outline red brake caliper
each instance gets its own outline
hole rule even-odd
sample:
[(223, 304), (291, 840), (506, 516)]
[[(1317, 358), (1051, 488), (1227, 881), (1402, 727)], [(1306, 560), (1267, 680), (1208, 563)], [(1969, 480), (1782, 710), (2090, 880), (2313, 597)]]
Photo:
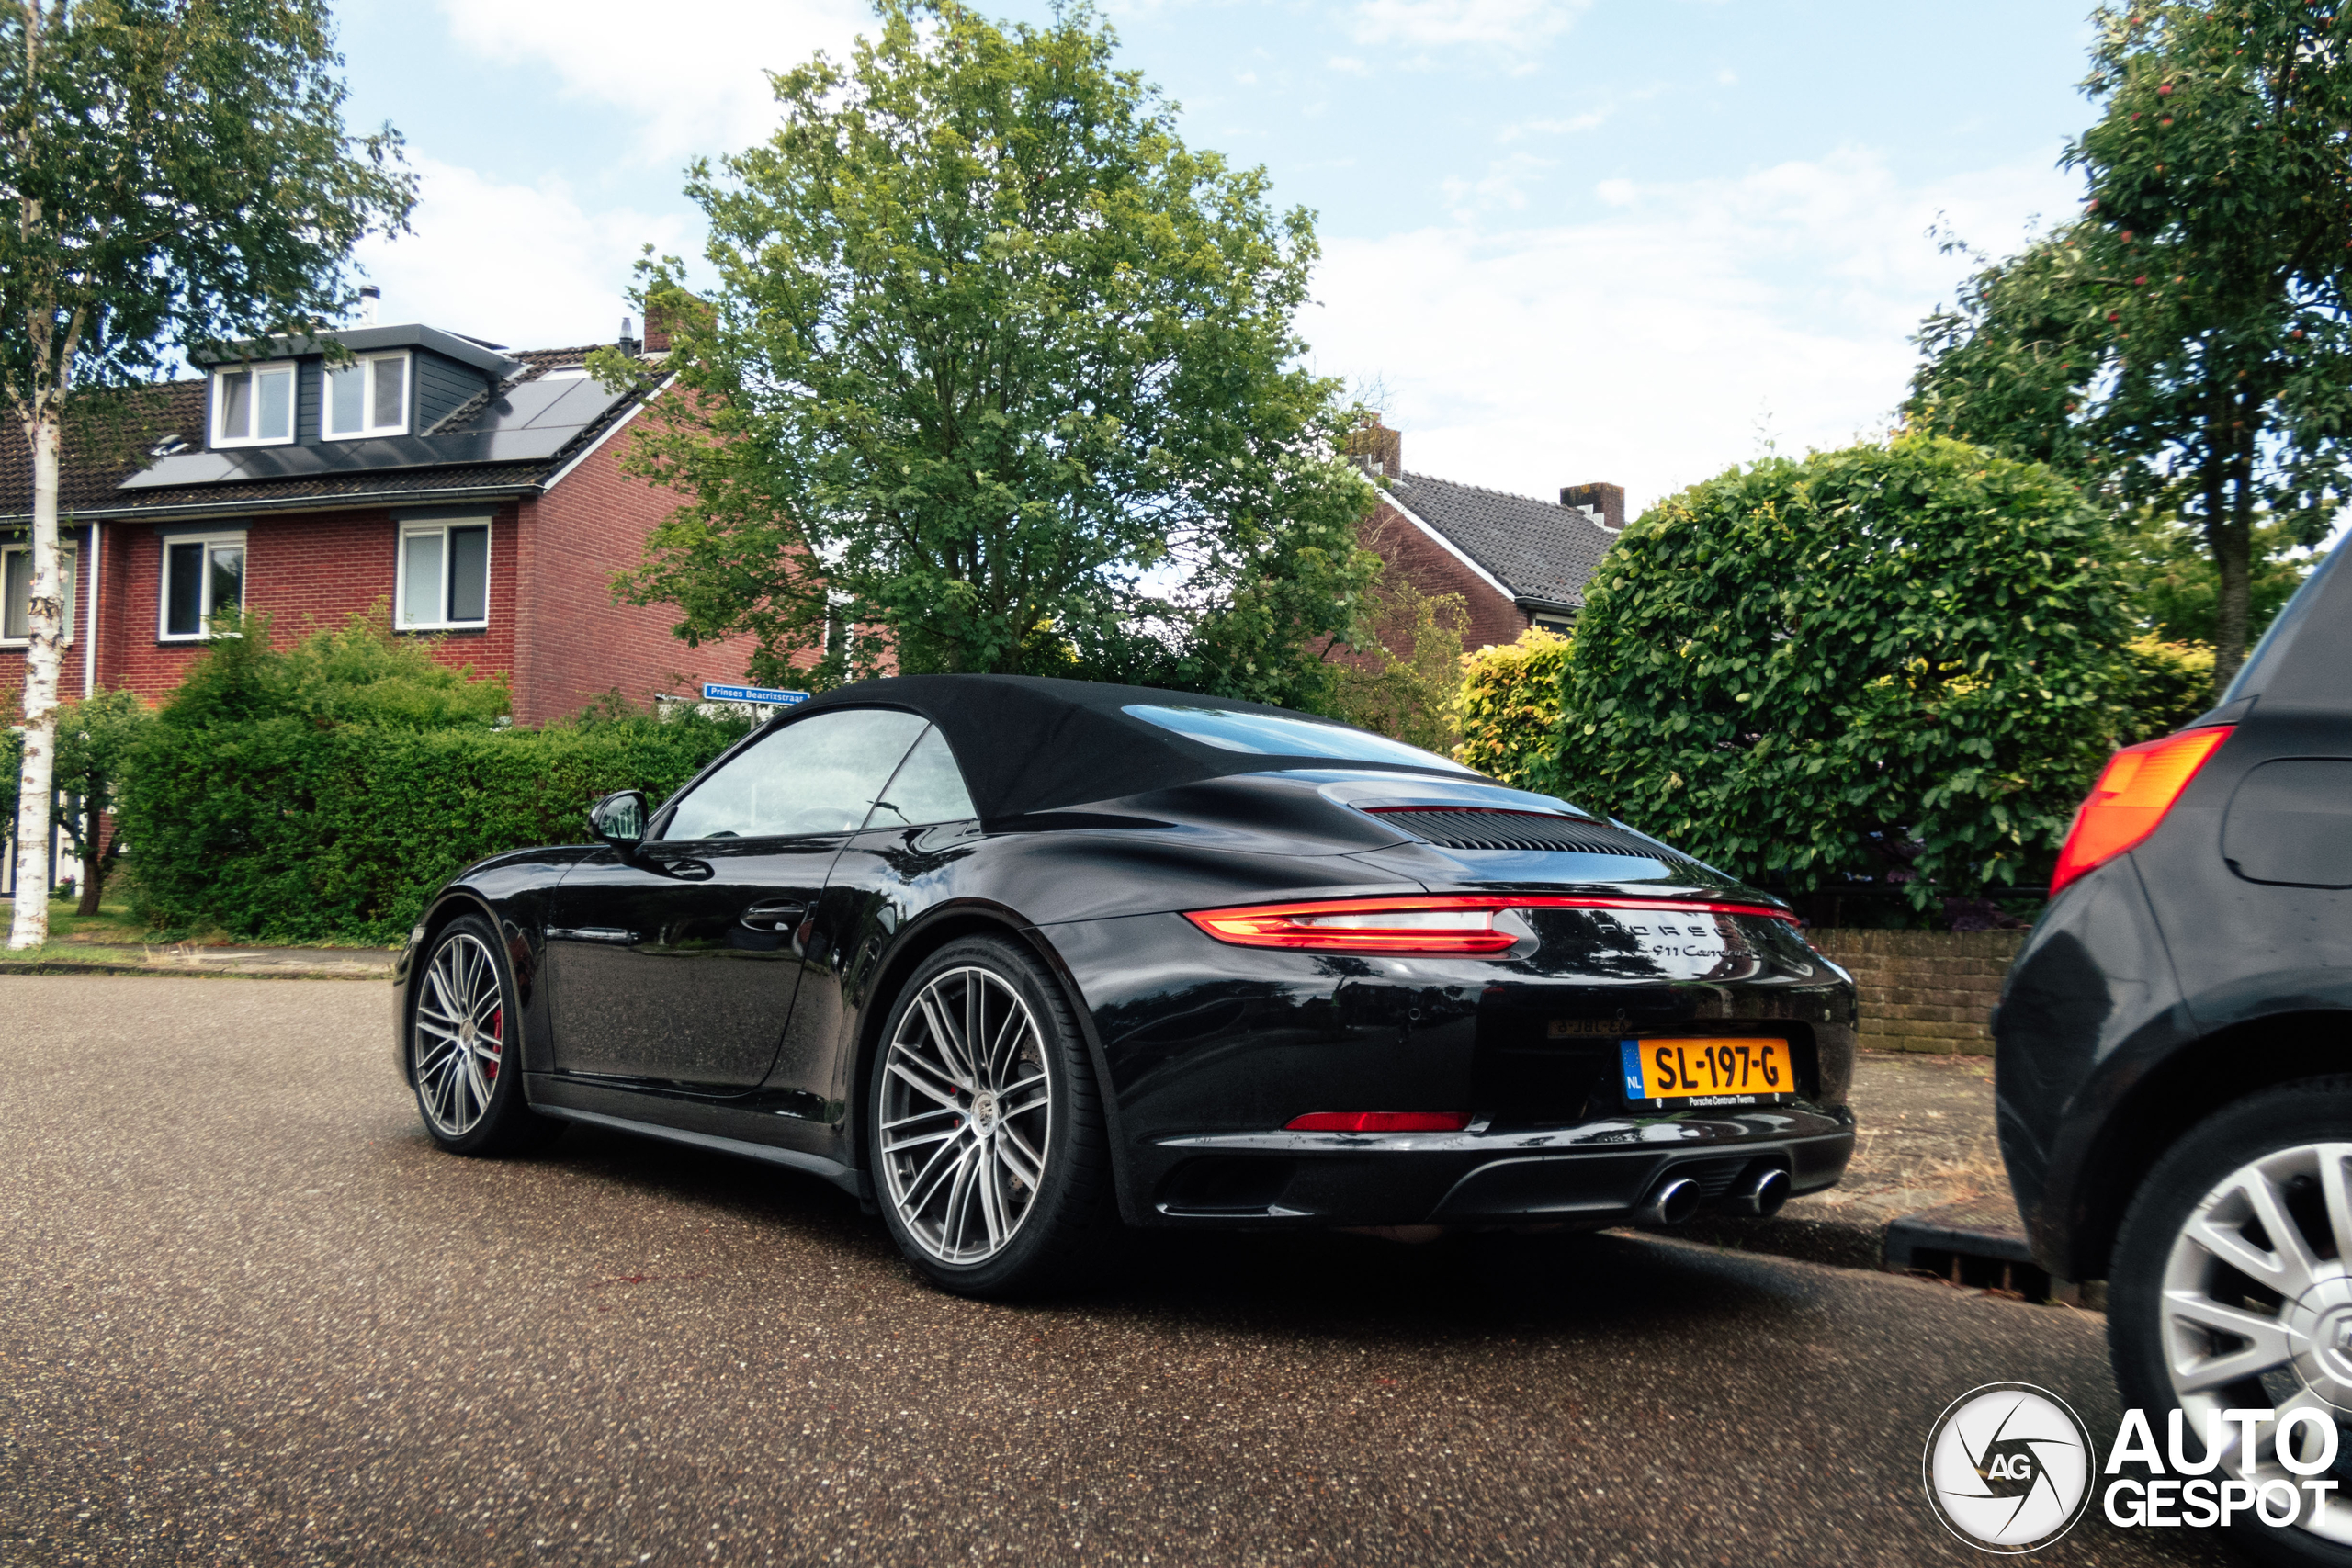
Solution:
[(492, 1054), (484, 1075), (487, 1082), (494, 1083), (503, 1056), (503, 1006), (492, 1014), (489, 1032), (497, 1047)]

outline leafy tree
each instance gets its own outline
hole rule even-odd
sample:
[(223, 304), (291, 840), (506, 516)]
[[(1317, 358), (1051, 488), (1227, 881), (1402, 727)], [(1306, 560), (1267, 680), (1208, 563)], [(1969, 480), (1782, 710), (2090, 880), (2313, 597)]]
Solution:
[(1504, 784), (1536, 789), (1552, 777), (1560, 716), (1560, 694), (1572, 646), (1570, 637), (1533, 626), (1511, 645), (1484, 648), (1462, 660), (1463, 680), (1454, 704), (1464, 739), (1453, 752), (1455, 760)]
[(111, 812), (141, 737), (154, 716), (143, 700), (129, 691), (115, 691), (61, 705), (56, 734), (55, 792), (62, 803), (78, 803), (81, 811), (65, 810), (61, 817), (82, 870), (77, 913), (87, 916), (98, 913), (104, 886), (121, 852), (120, 834), (102, 838), (105, 817)]
[[(173, 348), (225, 348), (233, 338), (315, 333), (345, 307), (343, 272), (353, 243), (370, 228), (404, 226), (414, 182), (397, 167), (401, 141), (390, 128), (355, 141), (345, 134), (327, 6), (317, 0), (29, 0), (0, 14), (0, 186), (9, 199), (0, 228), (0, 384), (30, 450), (33, 476), (31, 615), (17, 820), (20, 886), (40, 885), (53, 772), (62, 593), (58, 533), (59, 455), (65, 411), (80, 390), (150, 381)], [(34, 946), (46, 937), (45, 902), (17, 899), (9, 945)]]
[[(66, 851), (82, 863), (78, 914), (97, 914), (105, 885), (121, 852), (119, 833), (100, 842), (102, 818), (113, 808), (142, 733), (153, 716), (151, 709), (132, 693), (118, 690), (59, 705), (50, 819), (59, 822), (67, 839)], [(20, 778), (17, 765), (23, 737), (13, 730), (0, 737), (0, 813), (15, 818)]]
[[(2199, 531), (2173, 518), (2160, 517), (2144, 520), (2130, 531), (2123, 564), (2132, 611), (2155, 637), (2177, 643), (2213, 644), (2218, 631), (2219, 573)], [(2307, 574), (2311, 557), (2297, 558), (2297, 539), (2288, 524), (2257, 521), (2255, 528), (2249, 564), (2247, 637), (2257, 640)]]
[(1804, 894), (1858, 877), (1905, 886), (1917, 910), (2020, 882), (2052, 860), (2080, 795), (2122, 724), (2124, 619), (2109, 527), (2050, 467), (2009, 460), (1954, 440), (1917, 435), (1737, 468), (1662, 502), (1623, 532), (1595, 576), (1564, 680), (1560, 752), (1548, 784), (1744, 876)]
[(1461, 737), (1454, 705), (1461, 683), (1464, 660), (1463, 637), (1468, 626), (1467, 602), (1461, 594), (1428, 595), (1394, 571), (1385, 573), (1374, 595), (1374, 637), (1354, 661), (1333, 660), (1338, 683), (1335, 716), (1441, 754), (1451, 751)]
[[(650, 539), (646, 564), (622, 586), (633, 602), (676, 605), (686, 641), (750, 634), (755, 679), (781, 680), (795, 651), (820, 650), (819, 685), (878, 669), (1145, 676), (1278, 701), (1329, 702), (1332, 678), (1316, 656), (1329, 636), (1355, 633), (1373, 571), (1351, 532), (1371, 497), (1337, 451), (1349, 420), (1334, 383), (1296, 367), (1304, 346), (1294, 327), (1318, 252), (1306, 211), (1272, 212), (1266, 175), (1186, 147), (1174, 131), (1175, 106), (1110, 61), (1116, 39), (1082, 0), (1043, 28), (994, 26), (953, 0), (881, 0), (879, 30), (844, 68), (821, 57), (774, 78), (784, 124), (765, 144), (691, 171), (688, 191), (708, 218), (709, 299), (687, 292), (677, 259), (645, 265), (640, 297), (648, 317), (670, 325), (675, 392), (658, 402), (628, 461), (689, 499)], [(608, 378), (628, 368), (610, 353), (595, 363)]]
[(2119, 511), (2145, 503), (2195, 521), (2216, 569), (2215, 680), (2225, 683), (2243, 660), (2252, 631), (2256, 524), (2266, 515), (2304, 545), (2322, 538), (2346, 498), (2346, 440), (2352, 439), (2352, 200), (2344, 177), (2352, 130), (2352, 10), (2300, 0), (2155, 0), (2097, 11), (2093, 70), (2085, 85), (2101, 116), (2064, 155), (2088, 178), (2085, 213), (2013, 258), (1982, 267), (1953, 310), (1930, 316), (1918, 338), (1928, 354), (1908, 406), (1915, 422), (2019, 456), (2050, 461), (2104, 491)]

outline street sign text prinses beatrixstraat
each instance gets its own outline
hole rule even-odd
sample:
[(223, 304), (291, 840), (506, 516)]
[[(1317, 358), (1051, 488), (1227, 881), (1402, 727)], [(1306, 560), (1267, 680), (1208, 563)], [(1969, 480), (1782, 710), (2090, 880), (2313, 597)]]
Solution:
[(703, 694), (706, 701), (729, 701), (780, 705), (790, 705), (807, 701), (809, 694), (806, 692), (711, 683), (703, 685)]

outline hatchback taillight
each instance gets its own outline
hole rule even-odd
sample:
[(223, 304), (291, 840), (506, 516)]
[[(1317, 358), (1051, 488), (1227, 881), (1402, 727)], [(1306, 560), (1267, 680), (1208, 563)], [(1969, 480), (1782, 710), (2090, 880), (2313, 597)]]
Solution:
[(2074, 881), (2139, 845), (2152, 834), (2209, 757), (2232, 733), (2233, 726), (2218, 726), (2189, 730), (2117, 750), (2077, 813), (2060, 855), (2051, 889), (2052, 897)]

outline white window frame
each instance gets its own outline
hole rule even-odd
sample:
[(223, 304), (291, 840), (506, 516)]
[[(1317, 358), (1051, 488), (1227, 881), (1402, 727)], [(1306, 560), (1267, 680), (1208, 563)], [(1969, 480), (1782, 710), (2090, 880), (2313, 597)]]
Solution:
[[(214, 367), (210, 390), (210, 444), (215, 449), (292, 444), (300, 429), (300, 371), (295, 360), (282, 360)], [(289, 377), (288, 433), (282, 436), (267, 435), (228, 436), (221, 432), (226, 402), (222, 393), (222, 380), (229, 376), (250, 374), (254, 377), (254, 412), (258, 413), (260, 375), (283, 371)]]
[[(210, 640), (215, 635), (209, 626), (217, 607), (211, 602), (210, 553), (216, 546), (233, 545), (245, 551), (245, 570), (240, 575), (241, 595), (239, 609), (243, 607), (243, 591), (250, 581), (251, 552), (244, 530), (198, 535), (167, 534), (161, 538), (162, 549), (159, 569), (158, 641), (171, 643), (190, 643)], [(202, 545), (199, 570), (198, 605), (198, 629), (193, 633), (174, 633), (169, 626), (171, 602), (171, 551), (175, 546)]]
[[(75, 589), (78, 573), (78, 548), (75, 540), (62, 540), (60, 547), (64, 559), (63, 642), (70, 645), (74, 639)], [(6, 580), (6, 562), (10, 556), (24, 555), (29, 560), (32, 547), (29, 538), (0, 541), (0, 592), (4, 592)], [(12, 637), (5, 635), (5, 605), (0, 605), (0, 648), (25, 649), (30, 646), (30, 637)], [(29, 602), (29, 572), (28, 578), (28, 605)]]
[[(395, 584), (393, 630), (402, 633), (485, 629), (489, 624), (492, 585), (494, 581), (494, 541), (492, 517), (485, 515), (400, 523), (396, 530), (394, 568)], [(406, 568), (407, 542), (413, 537), (437, 535), (440, 538), (440, 570), (435, 602), (441, 615), (447, 614), (452, 556), (447, 534), (454, 528), (481, 527), (485, 532), (483, 618), (471, 621), (434, 620), (411, 622), (407, 617), (409, 584)]]
[[(405, 434), (409, 432), (415, 394), (413, 356), (408, 351), (356, 355), (353, 366), (322, 365), (321, 379), (321, 431), (322, 440), (342, 441)], [(360, 368), (365, 378), (362, 399), (363, 427), (345, 432), (333, 427), (334, 378), (338, 370)], [(379, 425), (365, 423), (372, 418), (376, 404), (375, 383), (378, 365), (396, 361), (402, 366), (402, 401), (400, 420), (392, 424)]]

